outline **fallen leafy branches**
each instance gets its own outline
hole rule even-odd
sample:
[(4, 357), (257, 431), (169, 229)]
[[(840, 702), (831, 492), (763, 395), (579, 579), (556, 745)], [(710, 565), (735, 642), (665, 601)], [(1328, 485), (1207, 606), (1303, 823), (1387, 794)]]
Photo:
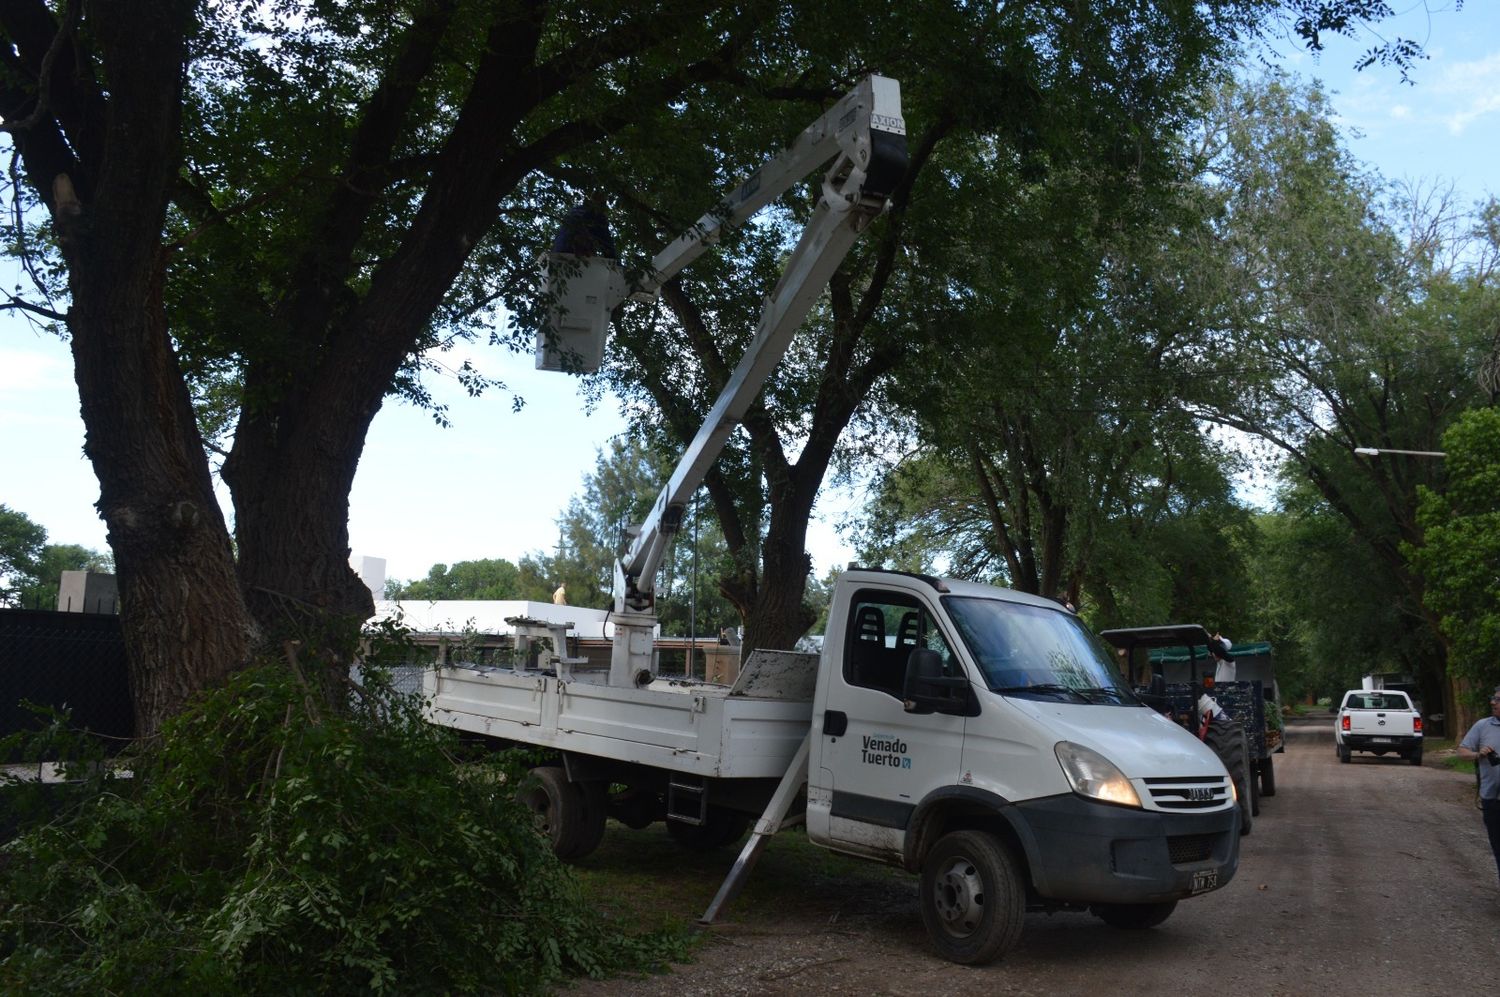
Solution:
[(129, 778), (116, 777), (80, 738), (67, 743), (69, 793), (56, 814), (33, 822), (0, 850), (0, 989), (7, 992), (334, 993), (350, 991), (519, 993), (535, 991), (562, 977), (646, 969), (685, 955), (682, 934), (628, 935), (610, 924), (583, 901), (574, 878), (556, 861), (508, 790), (518, 775), (517, 763), (495, 756), (461, 759), (453, 737), (423, 721), (417, 703), (377, 675), (353, 690), (348, 711), (321, 709), (298, 674), (283, 664), (246, 671), (181, 715), (129, 760)]

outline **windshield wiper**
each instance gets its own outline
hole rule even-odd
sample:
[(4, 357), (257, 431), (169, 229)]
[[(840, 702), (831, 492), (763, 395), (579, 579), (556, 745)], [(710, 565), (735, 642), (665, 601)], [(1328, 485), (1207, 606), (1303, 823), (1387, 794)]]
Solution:
[(1095, 697), (1100, 697), (1112, 702), (1123, 703), (1127, 702), (1125, 695), (1120, 689), (1108, 687), (1086, 687), (1073, 690), (1086, 698)]
[(1044, 683), (1042, 684), (1020, 685), (1005, 686), (995, 689), (996, 693), (1032, 693), (1062, 695), (1072, 696), (1083, 702), (1088, 703), (1089, 699), (1077, 690), (1061, 684)]

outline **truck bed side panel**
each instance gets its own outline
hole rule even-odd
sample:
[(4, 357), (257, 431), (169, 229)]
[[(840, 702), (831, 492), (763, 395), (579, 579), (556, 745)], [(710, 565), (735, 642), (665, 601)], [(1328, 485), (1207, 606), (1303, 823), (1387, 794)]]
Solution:
[(809, 730), (811, 703), (725, 696), (722, 687), (678, 690), (626, 689), (580, 681), (559, 683), (555, 677), (459, 666), (428, 674), (426, 691), (432, 698), (430, 710), (435, 722), (469, 732), (559, 750), (599, 756), (712, 778), (780, 778)]

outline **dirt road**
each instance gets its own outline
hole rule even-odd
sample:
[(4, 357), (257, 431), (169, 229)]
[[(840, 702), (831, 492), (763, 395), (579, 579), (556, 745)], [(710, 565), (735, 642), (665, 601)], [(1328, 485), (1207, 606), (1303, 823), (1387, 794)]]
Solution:
[(1493, 993), (1500, 942), (1500, 891), (1468, 777), (1441, 768), (1364, 755), (1340, 765), (1333, 750), (1331, 719), (1320, 717), (1290, 726), (1285, 754), (1277, 756), (1277, 796), (1264, 801), (1252, 835), (1242, 839), (1241, 867), (1232, 884), (1212, 894), (1182, 903), (1167, 923), (1145, 933), (1116, 930), (1085, 914), (1029, 915), (1019, 949), (991, 966), (971, 970), (938, 960), (926, 947), (912, 878), (892, 879), (781, 917), (721, 926), (693, 963), (661, 977), (582, 984), (568, 992), (583, 997), (799, 994), (926, 995), (937, 993), (1152, 995), (1444, 995)]

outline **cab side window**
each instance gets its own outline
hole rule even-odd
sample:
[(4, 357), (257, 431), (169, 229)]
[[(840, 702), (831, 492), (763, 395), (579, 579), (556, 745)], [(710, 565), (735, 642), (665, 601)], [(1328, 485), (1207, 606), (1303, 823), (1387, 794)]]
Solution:
[(944, 674), (961, 674), (961, 668), (931, 615), (915, 598), (900, 593), (862, 590), (853, 598), (847, 630), (844, 676), (848, 684), (879, 690), (899, 699), (903, 690), (907, 661), (912, 651), (919, 647), (937, 651), (943, 660)]

